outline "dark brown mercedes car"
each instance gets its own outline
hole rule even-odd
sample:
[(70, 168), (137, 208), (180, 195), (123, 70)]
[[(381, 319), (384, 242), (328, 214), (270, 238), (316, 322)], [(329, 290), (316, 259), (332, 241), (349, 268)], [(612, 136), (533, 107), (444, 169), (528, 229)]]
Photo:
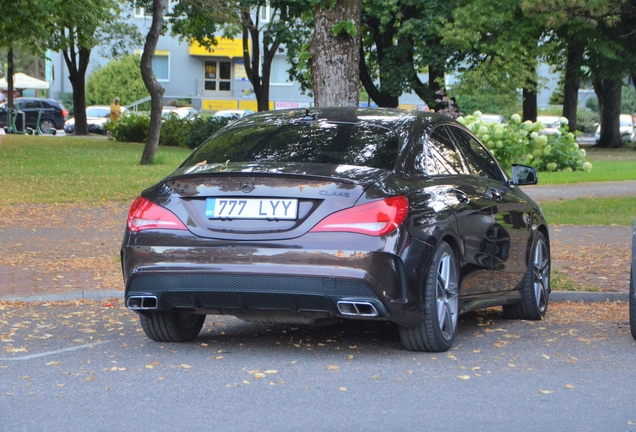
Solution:
[(501, 305), (509, 318), (539, 320), (545, 314), (550, 290), (550, 251), (547, 225), (539, 207), (517, 186), (536, 183), (536, 170), (516, 164), (510, 178), (473, 134), (457, 122), (438, 114), (387, 109), (319, 108), (308, 110), (275, 111), (247, 116), (219, 131), (193, 152), (171, 175), (144, 191), (131, 206), (121, 252), (127, 307), (138, 312), (146, 335), (154, 341), (190, 341), (199, 334), (206, 314), (229, 314), (249, 322), (309, 324), (344, 319), (387, 320), (397, 324), (405, 348), (418, 351), (446, 351), (454, 344), (459, 314), (475, 309)]

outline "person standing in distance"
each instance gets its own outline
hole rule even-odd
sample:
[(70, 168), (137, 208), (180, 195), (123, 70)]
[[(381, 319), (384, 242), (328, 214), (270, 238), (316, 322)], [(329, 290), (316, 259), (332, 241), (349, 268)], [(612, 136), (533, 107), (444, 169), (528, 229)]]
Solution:
[(121, 107), (119, 104), (120, 100), (119, 97), (115, 97), (113, 100), (112, 104), (110, 106), (110, 112), (109, 116), (111, 124), (109, 125), (108, 126), (108, 134), (110, 137), (111, 133), (111, 130), (117, 122), (121, 116)]

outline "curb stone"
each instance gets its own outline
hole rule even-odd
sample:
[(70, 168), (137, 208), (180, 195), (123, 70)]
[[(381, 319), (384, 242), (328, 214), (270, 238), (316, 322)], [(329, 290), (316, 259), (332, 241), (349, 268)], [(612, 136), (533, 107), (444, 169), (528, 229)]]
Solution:
[[(0, 301), (37, 303), (47, 301), (68, 301), (86, 299), (84, 300), (102, 301), (111, 298), (123, 298), (123, 291), (111, 290), (105, 290), (103, 291), (79, 291), (42, 295), (20, 296), (8, 296), (0, 297)], [(629, 301), (629, 293), (607, 292), (558, 291), (552, 291), (549, 298), (550, 302), (555, 302), (572, 301), (577, 302), (582, 301), (586, 303), (597, 302), (625, 302)]]
[(102, 301), (111, 298), (123, 298), (123, 291), (112, 290), (94, 291), (90, 291), (78, 291), (41, 295), (19, 296), (8, 296), (0, 297), (0, 301), (19, 302), (35, 303), (49, 301), (47, 302), (62, 301), (85, 300)]

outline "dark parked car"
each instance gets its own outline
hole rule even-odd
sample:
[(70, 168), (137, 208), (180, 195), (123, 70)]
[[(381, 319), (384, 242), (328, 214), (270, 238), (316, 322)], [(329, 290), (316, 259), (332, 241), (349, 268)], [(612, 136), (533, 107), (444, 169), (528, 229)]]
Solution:
[(312, 324), (340, 319), (387, 320), (397, 324), (404, 347), (417, 351), (446, 351), (454, 344), (459, 314), (475, 309), (502, 305), (508, 318), (538, 320), (545, 315), (550, 291), (550, 251), (547, 225), (540, 209), (517, 185), (537, 183), (533, 167), (514, 166), (511, 180), (488, 151), (464, 126), (440, 114), (383, 109), (328, 108), (311, 110), (291, 110), (254, 114), (228, 125), (199, 147), (168, 177), (144, 191), (131, 206), (121, 252), (127, 307), (138, 312), (146, 335), (154, 341), (187, 341), (197, 337), (207, 314), (230, 314), (247, 321)]
[[(24, 97), (14, 99), (14, 108), (24, 112), (26, 127), (36, 129), (38, 125), (38, 114), (40, 117), (39, 124), (41, 132), (48, 133), (54, 129), (62, 129), (69, 113), (67, 109), (58, 101), (51, 99)], [(0, 126), (8, 126), (7, 121), (7, 103), (3, 103), (0, 107)]]

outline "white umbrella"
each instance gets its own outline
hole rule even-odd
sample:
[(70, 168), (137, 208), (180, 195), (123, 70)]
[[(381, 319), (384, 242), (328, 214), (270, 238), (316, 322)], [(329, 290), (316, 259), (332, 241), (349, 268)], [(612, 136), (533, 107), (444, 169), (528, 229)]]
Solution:
[[(23, 73), (15, 73), (14, 76), (14, 89), (40, 89), (44, 90), (49, 89), (49, 85), (47, 82), (34, 78)], [(0, 81), (0, 89), (8, 89), (8, 84), (6, 78), (2, 78)]]

